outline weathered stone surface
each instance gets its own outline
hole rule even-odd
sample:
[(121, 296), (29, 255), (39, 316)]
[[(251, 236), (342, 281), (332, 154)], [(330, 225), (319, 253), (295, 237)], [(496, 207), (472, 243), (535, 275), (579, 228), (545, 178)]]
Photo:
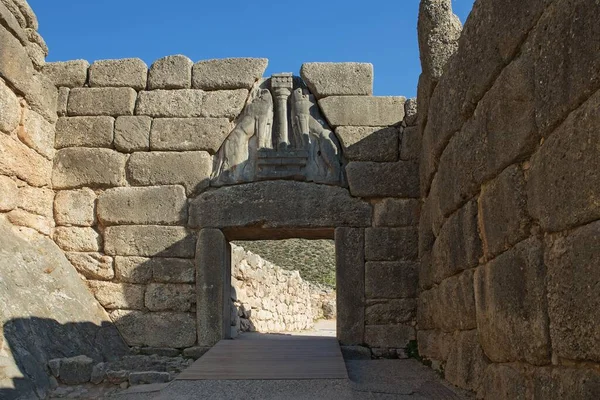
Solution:
[(417, 338), (419, 349), (419, 355), (427, 359), (440, 362), (446, 361), (447, 358), (450, 351), (451, 344), (453, 343), (453, 334), (450, 334), (443, 332), (431, 330), (424, 330), (420, 329), (417, 333)]
[[(111, 318), (129, 346), (142, 346), (165, 347), (183, 348), (193, 346), (196, 341), (196, 328), (195, 317), (193, 313), (182, 313), (166, 312), (148, 313), (137, 311), (116, 310), (110, 313)], [(177, 326), (177, 330), (172, 328)]]
[(415, 226), (405, 228), (367, 228), (365, 231), (365, 255), (367, 261), (394, 261), (399, 260), (416, 261), (418, 257), (418, 232)]
[(571, 114), (566, 120), (544, 143), (536, 154), (532, 157), (528, 183), (528, 208), (532, 216), (540, 221), (541, 226), (548, 231), (558, 231), (586, 223), (600, 218), (600, 204), (597, 200), (600, 196), (600, 149), (597, 144), (597, 135), (600, 119), (597, 111), (600, 106), (600, 93), (596, 93), (576, 111)]
[(52, 172), (52, 162), (48, 160), (16, 139), (4, 134), (0, 134), (0, 154), (3, 154), (0, 158), (0, 174), (10, 176), (15, 176), (24, 181), (34, 186), (49, 186)]
[[(371, 221), (371, 205), (350, 197), (348, 191), (342, 188), (301, 182), (281, 181), (267, 181), (235, 186), (226, 187), (204, 193), (191, 202), (189, 225), (195, 227), (237, 228), (241, 227), (284, 228), (328, 228), (344, 226), (369, 226)], [(287, 198), (293, 198), (298, 200), (290, 203)], [(244, 207), (239, 207), (240, 201), (244, 202)], [(286, 197), (282, 198), (280, 193), (286, 193)]]
[(600, 283), (600, 254), (598, 250), (600, 245), (600, 222), (597, 221), (563, 235), (558, 234), (547, 237), (545, 259), (548, 276), (548, 306), (553, 353), (560, 358), (600, 362), (600, 317), (596, 311), (600, 305), (600, 299), (596, 289)]
[(153, 150), (171, 150), (178, 151), (201, 150), (207, 151), (213, 154), (220, 148), (223, 142), (232, 129), (231, 124), (227, 118), (162, 118), (153, 120), (150, 138), (150, 148)]
[(360, 346), (340, 346), (343, 357), (345, 361), (354, 360), (371, 360), (371, 351), (368, 347)]
[(198, 346), (194, 347), (190, 347), (183, 350), (183, 357), (186, 358), (190, 358), (196, 360), (203, 356), (211, 347), (205, 347)]
[(312, 63), (304, 63), (301, 68), (300, 75), (312, 93), (319, 99), (329, 96), (354, 95), (373, 95), (373, 65), (369, 63), (357, 63), (353, 62), (339, 63), (332, 63), (314, 62)]
[(29, 109), (24, 109), (24, 112), (22, 124), (17, 131), (17, 135), (21, 141), (45, 157), (45, 158), (52, 159), (55, 154), (54, 146), (55, 142), (55, 130), (54, 126), (38, 113)]
[(476, 266), (483, 253), (478, 230), (478, 208), (476, 200), (472, 200), (466, 204), (459, 210), (448, 218), (441, 230), (434, 244), (432, 253), (433, 271), (433, 278), (436, 283), (463, 270)]
[[(103, 309), (98, 304), (59, 248), (52, 240), (34, 232), (15, 229), (0, 217), (0, 268), (2, 279), (0, 283), (0, 324), (3, 330), (1, 342), (12, 350), (3, 357), (4, 377), (19, 379), (18, 395), (24, 398), (36, 398), (40, 395), (45, 396), (51, 386), (46, 366), (50, 359), (86, 355), (98, 362), (104, 359), (111, 360), (125, 354), (128, 350)], [(31, 332), (44, 333), (35, 335)], [(24, 370), (22, 365), (29, 365)]]
[(125, 184), (125, 166), (126, 156), (110, 149), (72, 148), (67, 148), (58, 151), (55, 159), (52, 179), (52, 183), (55, 189), (67, 189), (85, 186), (92, 187), (102, 187), (121, 186)]
[(27, 186), (19, 187), (19, 208), (38, 215), (48, 217), (53, 217), (53, 212), (52, 205), (54, 197), (54, 193), (53, 190), (46, 188), (39, 188)]
[(143, 91), (139, 93), (136, 109), (136, 115), (147, 115), (153, 117), (180, 117), (184, 118), (191, 117), (201, 117), (203, 109), (203, 100), (205, 92), (200, 90), (184, 89), (179, 90), (163, 90)]
[(418, 108), (417, 110), (418, 105), (417, 98), (408, 98), (405, 103), (405, 113), (404, 124), (408, 127), (414, 127), (418, 130), (416, 126), (418, 117)]
[(21, 209), (14, 209), (6, 215), (8, 219), (13, 225), (25, 227), (33, 229), (42, 234), (49, 236), (54, 225), (52, 219), (28, 212)]
[(111, 148), (113, 141), (113, 130), (115, 121), (113, 117), (101, 116), (99, 117), (65, 117), (59, 118), (56, 124), (56, 132), (55, 147), (59, 149), (67, 147), (102, 147)]
[(387, 126), (396, 124), (400, 122), (404, 119), (404, 104), (406, 99), (403, 97), (378, 97), (356, 96), (332, 96), (319, 100), (319, 104), (328, 121), (333, 127), (342, 126)]
[(481, 348), (476, 329), (470, 331), (460, 332), (455, 334), (453, 343), (451, 347), (445, 367), (445, 378), (450, 382), (458, 387), (472, 391), (477, 392), (482, 384), (484, 374), (487, 363), (483, 352)]
[(70, 88), (81, 87), (86, 83), (87, 79), (89, 64), (86, 60), (71, 60), (73, 61), (59, 62), (54, 62), (46, 63), (43, 69), (44, 74), (50, 78), (57, 87), (66, 87)]
[(2, 196), (0, 196), (0, 211), (3, 212), (10, 211), (16, 207), (17, 207), (19, 198), (19, 191), (17, 185), (13, 180), (6, 176), (0, 175), (0, 193), (2, 193)]
[(151, 262), (152, 259), (143, 257), (127, 257), (117, 256), (115, 259), (115, 276), (118, 281), (129, 283), (147, 283), (151, 281), (153, 274)]
[(171, 284), (153, 283), (147, 286), (145, 294), (145, 306), (151, 311), (189, 311), (192, 304), (196, 302), (195, 295), (195, 288), (193, 285), (185, 284)]
[(411, 298), (416, 297), (418, 284), (418, 270), (419, 264), (415, 262), (367, 262), (365, 266), (365, 292), (367, 299), (380, 299)]
[(396, 128), (378, 127), (368, 127), (340, 126), (335, 131), (343, 147), (343, 153), (346, 159), (354, 161), (375, 161), (379, 162), (392, 161), (397, 161), (398, 157), (399, 143), (399, 133)]
[(91, 87), (130, 87), (137, 90), (145, 89), (148, 75), (148, 69), (145, 63), (140, 58), (129, 58), (127, 59), (103, 60), (94, 62), (89, 69), (89, 83)]
[(83, 188), (78, 190), (64, 191), (57, 191), (54, 201), (54, 217), (57, 225), (91, 226), (95, 223), (95, 205), (96, 195), (90, 188)]
[(365, 311), (365, 323), (368, 325), (382, 325), (391, 324), (410, 323), (416, 316), (416, 299), (392, 299), (388, 300), (368, 300)]
[(183, 55), (173, 55), (157, 59), (152, 65), (149, 72), (148, 85), (148, 90), (161, 89), (186, 89), (191, 87), (192, 77), (192, 70), (193, 62), (187, 57)]
[(245, 89), (238, 89), (236, 90), (224, 90), (207, 92), (204, 94), (201, 115), (202, 117), (215, 118), (226, 118), (233, 119), (240, 115), (247, 99), (249, 92)]
[(415, 330), (412, 326), (404, 325), (369, 325), (365, 327), (365, 343), (371, 347), (392, 348), (407, 348), (408, 342), (415, 339)]
[(167, 372), (143, 371), (145, 372), (133, 372), (129, 374), (129, 381), (128, 381), (131, 386), (139, 385), (152, 384), (165, 383), (171, 381), (171, 373)]
[(67, 114), (68, 96), (69, 98), (70, 89), (67, 87), (60, 87), (58, 91), (57, 104), (57, 115), (60, 116), (66, 116)]
[(477, 312), (477, 325), (480, 335), (479, 339), (486, 355), (494, 362), (524, 361), (534, 365), (543, 365), (549, 363), (550, 350), (549, 345), (545, 279), (542, 245), (538, 239), (532, 238), (517, 245), (484, 266), (479, 268), (475, 275), (475, 296)]
[(539, 368), (534, 372), (533, 381), (533, 393), (532, 398), (539, 399), (589, 400), (595, 400), (600, 392), (600, 373), (591, 369), (559, 368)]
[(170, 283), (195, 283), (195, 268), (193, 260), (172, 258), (156, 258), (149, 261), (149, 264), (152, 268), (153, 279), (155, 282)]
[(418, 26), (418, 32), (420, 56), (423, 73), (429, 75), (432, 79), (437, 80), (441, 77), (448, 59), (455, 53), (458, 47), (458, 42), (462, 29), (462, 25), (459, 19), (452, 11), (452, 5), (450, 0), (425, 0), (420, 3)]
[(508, 168), (504, 171), (494, 180), (484, 186), (479, 199), (480, 226), (484, 255), (489, 259), (529, 236), (531, 220), (527, 212), (527, 203), (525, 183), (523, 172), (519, 166), (515, 165)]
[(134, 110), (137, 94), (133, 88), (97, 88), (74, 88), (70, 90), (68, 105), (67, 110), (69, 116), (109, 116), (132, 115)]
[(250, 89), (258, 79), (262, 77), (269, 60), (262, 58), (228, 58), (224, 59), (203, 60), (193, 65), (193, 87), (198, 89), (211, 90), (237, 89), (241, 88), (246, 89)]
[(408, 162), (402, 161), (393, 163), (359, 162), (351, 162), (347, 165), (346, 170), (350, 191), (353, 196), (364, 197), (394, 197), (419, 198), (419, 181), (418, 164), (411, 161)]
[(29, 88), (29, 81), (34, 73), (34, 68), (30, 59), (25, 49), (13, 33), (6, 29), (3, 24), (0, 24), (0, 42), (3, 43), (3, 50), (0, 56), (0, 75), (5, 81), (9, 82), (21, 92)]
[(337, 301), (345, 306), (340, 308), (336, 319), (338, 338), (343, 345), (356, 345), (364, 343), (365, 330), (365, 272), (364, 239), (364, 229), (352, 228), (337, 228), (335, 232), (335, 249), (336, 263)]
[(524, 400), (530, 397), (525, 389), (527, 386), (527, 379), (525, 375), (514, 366), (510, 365), (489, 364), (485, 371), (485, 374), (483, 378), (482, 391), (484, 398), (492, 400), (503, 400), (507, 399)]
[(28, 43), (26, 31), (23, 28), (20, 20), (24, 20), (23, 15), (18, 10), (13, 11), (16, 6), (12, 3), (4, 1), (5, 2), (0, 3), (0, 24), (7, 28), (24, 46)]
[(99, 280), (109, 280), (113, 279), (115, 275), (113, 265), (113, 258), (99, 253), (87, 253), (67, 252), (65, 255), (78, 272), (88, 279)]
[(150, 133), (152, 122), (152, 118), (145, 116), (120, 116), (115, 120), (114, 145), (116, 149), (122, 152), (146, 151), (150, 149)]
[(206, 152), (199, 151), (197, 152), (171, 152), (135, 153), (131, 156), (127, 165), (127, 172), (130, 182), (135, 185), (151, 186), (158, 185), (183, 185), (186, 189), (188, 195), (203, 190), (209, 186), (209, 180), (212, 169), (212, 157)]
[(120, 309), (118, 310), (129, 309), (140, 310), (144, 308), (144, 297), (145, 285), (138, 285), (98, 281), (87, 281), (91, 291), (102, 306), (107, 310), (114, 309)]
[(155, 187), (128, 187), (108, 189), (98, 197), (97, 213), (99, 221), (104, 225), (164, 225), (183, 224), (187, 219), (187, 200), (184, 188), (180, 186), (159, 186)]
[(197, 273), (196, 292), (198, 339), (198, 344), (202, 346), (213, 346), (220, 340), (230, 337), (231, 333), (230, 295), (231, 279), (231, 247), (222, 232), (217, 229), (202, 229), (199, 234), (196, 250), (196, 259)]
[(400, 152), (399, 159), (404, 161), (413, 160), (418, 160), (421, 152), (422, 143), (422, 139), (418, 127), (413, 126), (404, 128), (401, 137)]
[(50, 122), (54, 123), (57, 118), (57, 105), (58, 91), (54, 84), (46, 76), (36, 72), (36, 73), (27, 80), (27, 86), (24, 92), (27, 103), (32, 110), (40, 114)]
[(195, 236), (189, 233), (184, 227), (158, 226), (115, 226), (109, 227), (104, 231), (105, 247), (105, 252), (110, 255), (133, 256), (148, 256), (193, 258), (195, 251)]
[(374, 204), (374, 219), (373, 224), (377, 227), (398, 227), (418, 225), (421, 205), (418, 199), (390, 199), (392, 198), (379, 201)]
[(61, 382), (68, 385), (74, 385), (83, 384), (89, 382), (91, 377), (92, 371), (95, 361), (91, 358), (84, 355), (68, 358), (54, 359), (49, 361), (49, 364), (56, 363), (58, 367), (56, 377), (58, 377)]
[(438, 286), (428, 291), (421, 292), (419, 300), (418, 321), (420, 329), (440, 329), (446, 332), (453, 332), (457, 330), (468, 330), (477, 328), (475, 302), (473, 280), (474, 270), (469, 270), (445, 280)]
[(6, 133), (12, 133), (17, 127), (20, 121), (21, 115), (21, 107), (18, 98), (11, 89), (6, 86), (2, 80), (0, 80), (0, 107), (3, 111), (0, 117), (0, 131)]
[[(563, 0), (555, 2), (543, 1), (544, 4), (553, 3), (542, 16), (532, 34), (535, 74), (535, 109), (537, 125), (544, 135), (550, 134), (553, 128), (586, 99), (600, 88), (600, 57), (597, 56), (598, 48), (595, 38), (600, 37), (600, 28), (596, 22), (600, 16), (600, 11), (596, 4), (580, 0), (575, 3)], [(591, 116), (597, 120), (597, 115)], [(600, 96), (596, 93), (596, 100)]]
[(101, 247), (101, 236), (93, 228), (87, 227), (57, 227), (54, 232), (54, 240), (63, 250), (75, 252), (99, 252)]

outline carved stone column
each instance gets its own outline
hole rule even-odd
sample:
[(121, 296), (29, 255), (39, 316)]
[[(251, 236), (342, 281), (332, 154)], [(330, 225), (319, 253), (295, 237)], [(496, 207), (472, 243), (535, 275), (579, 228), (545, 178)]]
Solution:
[(293, 80), (292, 73), (272, 74), (271, 81), (271, 88), (274, 99), (275, 111), (275, 125), (277, 136), (277, 144), (278, 148), (287, 148), (290, 144), (288, 129), (288, 109), (287, 104), (293, 88)]

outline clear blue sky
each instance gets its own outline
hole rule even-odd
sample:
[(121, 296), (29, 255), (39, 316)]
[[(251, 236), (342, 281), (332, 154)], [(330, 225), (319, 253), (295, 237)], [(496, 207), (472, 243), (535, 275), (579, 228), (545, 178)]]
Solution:
[[(40, 21), (40, 31), (51, 50), (47, 61), (61, 61), (73, 59), (85, 59), (91, 62), (98, 59), (140, 57), (149, 65), (158, 58), (173, 54), (185, 54), (193, 60), (230, 57), (264, 57), (269, 59), (268, 75), (278, 72), (298, 72), (302, 63), (314, 61), (356, 61), (373, 63), (375, 71), (374, 94), (415, 96), (420, 66), (416, 30), (419, 0), (305, 0), (301, 2), (281, 0), (79, 0), (28, 0)], [(464, 22), (473, 5), (473, 0), (453, 0), (454, 11)]]

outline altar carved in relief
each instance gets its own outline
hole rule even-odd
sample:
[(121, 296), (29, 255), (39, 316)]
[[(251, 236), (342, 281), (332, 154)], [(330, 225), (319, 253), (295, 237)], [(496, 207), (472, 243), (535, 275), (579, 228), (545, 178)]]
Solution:
[(300, 79), (288, 74), (277, 74), (260, 83), (252, 92), (249, 101), (237, 121), (235, 127), (223, 144), (216, 156), (211, 182), (214, 187), (261, 180), (286, 179), (307, 181), (335, 185), (344, 185), (343, 163), (339, 141), (322, 117), (316, 101)]

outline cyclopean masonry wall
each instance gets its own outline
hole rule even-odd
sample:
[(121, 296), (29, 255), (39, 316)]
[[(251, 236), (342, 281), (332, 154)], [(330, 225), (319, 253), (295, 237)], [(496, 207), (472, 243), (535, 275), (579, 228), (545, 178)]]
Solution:
[[(421, 2), (420, 33), (423, 69), (419, 93), (433, 93), (418, 100), (429, 111), (420, 114), (423, 143), (421, 155), (421, 193), (424, 201), (420, 224), (419, 245), (421, 262), (418, 319), (419, 352), (445, 373), (446, 380), (488, 399), (527, 398), (593, 399), (600, 393), (600, 317), (598, 310), (600, 215), (598, 200), (600, 184), (598, 134), (600, 97), (599, 6), (595, 1), (519, 1), (477, 0), (458, 42), (449, 1), (425, 0)], [(429, 66), (442, 65), (443, 74)], [(433, 91), (424, 88), (432, 82)]]
[[(276, 239), (290, 237), (335, 238), (337, 242), (339, 336), (344, 344), (364, 344), (376, 348), (405, 348), (415, 337), (418, 200), (418, 135), (404, 133), (404, 124), (414, 124), (414, 102), (400, 97), (372, 97), (372, 66), (368, 64), (304, 64), (301, 79), (285, 73), (262, 79), (267, 61), (263, 59), (231, 59), (202, 61), (194, 64), (184, 56), (172, 56), (157, 61), (148, 69), (140, 59), (98, 61), (90, 65), (82, 60), (48, 64), (44, 70), (59, 88), (56, 152), (52, 181), (56, 194), (54, 205), (57, 226), (53, 236), (105, 308), (130, 346), (189, 348), (195, 346), (210, 346), (230, 334), (229, 286), (231, 277), (227, 241), (237, 239)], [(217, 264), (207, 265), (213, 256)]]

